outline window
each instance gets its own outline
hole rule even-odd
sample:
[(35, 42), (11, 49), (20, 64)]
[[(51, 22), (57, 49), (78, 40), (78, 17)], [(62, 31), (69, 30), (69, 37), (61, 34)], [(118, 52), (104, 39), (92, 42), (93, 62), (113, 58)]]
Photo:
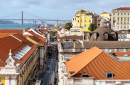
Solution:
[(86, 74), (82, 74), (82, 77), (90, 77)]
[(108, 34), (106, 32), (104, 35), (104, 39), (108, 39)]
[(115, 17), (113, 17), (113, 20), (115, 20)]
[(112, 14), (115, 15), (115, 13)]
[(126, 22), (124, 22), (124, 25), (126, 25)]
[(91, 22), (91, 20), (88, 21)]
[(117, 25), (119, 25), (119, 22), (117, 22)]
[(118, 14), (119, 16), (119, 13)]
[(86, 27), (86, 24), (83, 26)]
[(129, 22), (127, 22), (127, 25), (129, 25)]
[(118, 16), (118, 20), (119, 22), (119, 18)]
[(79, 19), (78, 22), (79, 24)]
[(106, 72), (106, 78), (113, 78), (113, 73), (111, 72)]
[(122, 21), (121, 24), (122, 26)]
[(94, 33), (93, 36), (94, 39), (98, 38), (97, 37), (97, 33)]
[(129, 17), (128, 20), (129, 22)]
[(120, 28), (122, 29), (122, 25)]
[(129, 16), (129, 13), (128, 14)]
[(119, 26), (117, 26), (117, 29), (119, 29)]
[(123, 27), (126, 28), (126, 26)]
[(86, 20), (85, 21), (86, 23)]
[(124, 21), (126, 21), (126, 17), (124, 17)]
[(123, 21), (123, 18), (121, 16), (121, 21)]
[(82, 17), (81, 18), (82, 20)]
[(81, 21), (82, 23), (82, 20)]
[(126, 15), (126, 13), (123, 14)]
[(123, 13), (120, 14), (123, 15)]
[(129, 29), (129, 26), (127, 26), (127, 29)]

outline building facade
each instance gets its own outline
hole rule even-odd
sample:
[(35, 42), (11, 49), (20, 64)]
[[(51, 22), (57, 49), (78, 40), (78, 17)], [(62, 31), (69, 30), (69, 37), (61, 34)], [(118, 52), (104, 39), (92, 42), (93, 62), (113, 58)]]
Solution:
[(110, 21), (110, 14), (106, 12), (102, 12), (104, 13), (101, 13), (101, 17), (105, 17), (109, 19)]
[(115, 31), (125, 30), (129, 30), (130, 28), (129, 24), (130, 26), (130, 7), (121, 7), (113, 10), (112, 9), (111, 23), (111, 28)]
[(96, 25), (95, 24), (96, 24), (98, 15), (97, 15), (94, 13), (87, 11), (83, 10), (79, 10), (76, 14), (76, 28), (81, 28), (81, 31), (91, 31), (88, 29), (91, 23), (94, 24), (94, 25), (94, 29)]
[(72, 26), (73, 24), (72, 28), (76, 28), (76, 17), (73, 17), (72, 22)]

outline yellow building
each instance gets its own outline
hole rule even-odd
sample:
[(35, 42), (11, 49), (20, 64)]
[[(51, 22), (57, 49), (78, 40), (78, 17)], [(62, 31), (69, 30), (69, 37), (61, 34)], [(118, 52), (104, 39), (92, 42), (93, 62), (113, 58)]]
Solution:
[(83, 31), (87, 32), (91, 31), (87, 28), (89, 28), (90, 24), (91, 23), (95, 25), (94, 28), (96, 25), (94, 24), (98, 21), (97, 20), (98, 15), (94, 13), (92, 13), (88, 11), (83, 10), (79, 10), (76, 14), (76, 28), (81, 28), (82, 33)]
[(109, 19), (110, 21), (110, 14), (106, 12), (102, 12), (104, 13), (101, 13), (101, 17), (104, 17)]

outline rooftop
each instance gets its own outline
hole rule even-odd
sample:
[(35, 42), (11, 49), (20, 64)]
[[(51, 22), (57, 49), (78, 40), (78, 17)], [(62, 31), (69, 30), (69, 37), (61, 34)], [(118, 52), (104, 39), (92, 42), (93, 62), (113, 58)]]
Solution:
[[(117, 61), (110, 55), (96, 47), (94, 47), (77, 55), (71, 58), (70, 59), (70, 60), (65, 62), (67, 68), (66, 69), (68, 73), (68, 77), (70, 78), (71, 77), (82, 77), (82, 73), (84, 73), (88, 75), (90, 77), (94, 77), (94, 80), (109, 80), (118, 79), (123, 80), (130, 79), (130, 72), (129, 74), (130, 66), (130, 61)], [(105, 73), (108, 72), (112, 72), (113, 74), (113, 78), (106, 78), (106, 74)], [(74, 71), (74, 73), (72, 74), (69, 73), (69, 71)]]

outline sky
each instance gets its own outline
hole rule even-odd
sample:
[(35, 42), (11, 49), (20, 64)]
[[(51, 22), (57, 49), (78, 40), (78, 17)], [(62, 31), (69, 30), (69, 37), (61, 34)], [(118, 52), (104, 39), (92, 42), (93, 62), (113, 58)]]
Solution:
[[(77, 11), (79, 11), (79, 9), (87, 10), (93, 12), (97, 13), (95, 14), (101, 14), (99, 13), (106, 12), (111, 13), (112, 9), (115, 9), (121, 7), (121, 5), (125, 7), (126, 7), (130, 6), (130, 0), (1, 0), (0, 3), (0, 18), (5, 18), (5, 16), (8, 16), (16, 13), (17, 14), (6, 18), (10, 19), (11, 18), (21, 18), (21, 11), (24, 11), (24, 18), (31, 18), (33, 19), (38, 18), (38, 17), (36, 17), (28, 15), (29, 14), (34, 15), (40, 17), (39, 18), (48, 19), (54, 19), (67, 20), (71, 20)], [(27, 12), (28, 14), (26, 14)]]

